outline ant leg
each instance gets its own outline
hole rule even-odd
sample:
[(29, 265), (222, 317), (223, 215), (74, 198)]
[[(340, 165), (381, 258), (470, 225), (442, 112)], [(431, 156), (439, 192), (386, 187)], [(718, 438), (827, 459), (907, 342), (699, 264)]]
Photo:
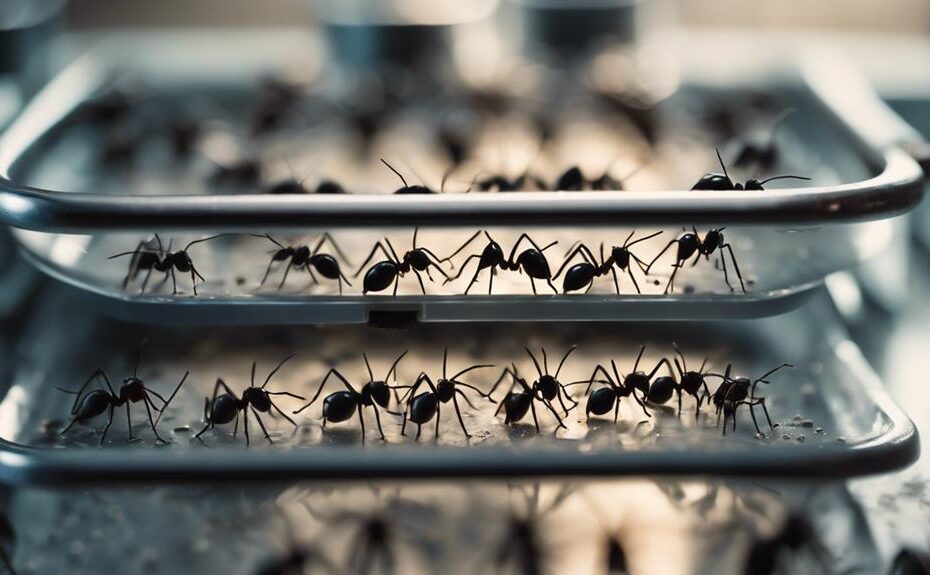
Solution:
[(148, 417), (152, 431), (156, 438), (156, 440), (167, 444), (169, 442), (162, 438), (158, 433), (152, 415), (149, 403), (150, 400), (144, 395), (143, 400), (146, 407)]
[(390, 260), (392, 259), (386, 248), (385, 248), (383, 243), (380, 240), (375, 243), (370, 253), (359, 267), (353, 276), (353, 278), (358, 277), (361, 272), (365, 267), (372, 259), (376, 253), (379, 248), (387, 259)]
[(254, 408), (250, 408), (263, 433), (265, 437), (269, 442), (269, 443), (273, 444), (273, 441), (264, 424), (258, 412)]
[(132, 427), (130, 413), (130, 405), (128, 401), (125, 404), (125, 408), (127, 420), (128, 433), (130, 442), (133, 439), (132, 432)]
[(271, 407), (277, 411), (281, 415), (290, 423), (295, 427), (297, 427), (296, 422), (278, 407), (274, 402), (270, 402)]
[(375, 405), (374, 401), (372, 406), (375, 414), (376, 423), (382, 442), (386, 439), (381, 423), (380, 419), (379, 410), (376, 403)]
[(333, 237), (328, 232), (324, 232), (317, 243), (314, 247), (311, 253), (316, 254), (321, 248), (324, 242), (328, 241), (338, 255), (347, 263), (351, 266), (351, 262), (345, 253), (335, 241)]
[[(552, 283), (551, 279), (547, 279), (546, 281), (555, 294), (557, 294), (559, 293), (557, 289)], [(589, 290), (591, 286), (589, 285)], [(593, 285), (593, 281), (592, 283), (591, 285)]]
[(172, 266), (170, 269), (169, 267), (169, 273), (172, 280), (173, 288), (173, 290), (172, 295), (176, 295), (178, 294), (176, 278), (175, 274), (174, 269)]
[[(266, 282), (268, 278), (272, 268), (276, 260), (272, 257), (260, 282), (260, 286), (263, 286)], [(289, 266), (289, 262), (285, 264)]]
[(541, 398), (542, 402), (556, 419), (558, 422), (558, 427), (567, 428), (564, 424), (561, 417), (557, 413), (548, 400)]
[(191, 280), (193, 292), (195, 296), (198, 295), (197, 288), (197, 276), (195, 271), (193, 267), (192, 266), (191, 273)]
[(346, 378), (335, 368), (331, 368), (324, 377), (317, 392), (309, 402), (300, 408), (292, 412), (294, 414), (298, 414), (310, 406), (318, 399), (330, 376), (334, 376), (341, 381), (348, 390), (355, 394), (357, 394), (356, 390), (351, 386)]
[(493, 289), (493, 281), (496, 274), (496, 270), (497, 269), (493, 268), (490, 270), (489, 277), (489, 288), (488, 295), (492, 295)]
[(620, 295), (620, 289), (618, 277), (616, 271), (612, 265), (611, 267), (611, 271), (613, 278), (617, 295)]
[(534, 295), (538, 295), (536, 290), (535, 285), (534, 279), (530, 276), (529, 277), (529, 281), (531, 282), (532, 290)]
[(361, 436), (362, 444), (364, 445), (366, 441), (366, 432), (364, 419), (363, 408), (360, 401), (357, 406), (358, 417), (360, 422)]
[(189, 374), (188, 370), (184, 375), (181, 380), (167, 400), (162, 399), (163, 404), (155, 421), (156, 426), (165, 412), (167, 408), (185, 382)]
[(113, 419), (114, 409), (112, 405), (110, 405), (108, 413), (108, 421), (102, 433), (99, 444), (103, 445), (105, 438), (112, 423)]
[(423, 295), (426, 295), (426, 292), (424, 284), (421, 275), (419, 271), (415, 269), (412, 269), (417, 279)]
[[(435, 426), (435, 430), (434, 441), (438, 441), (440, 424), (441, 412), (438, 401), (437, 400), (436, 422)], [(453, 398), (455, 397), (453, 393)]]
[[(479, 267), (475, 272), (464, 293), (464, 295), (467, 295), (472, 286), (477, 282), (478, 276), (480, 274), (481, 268)], [(491, 272), (493, 275), (493, 268)], [(460, 269), (464, 269), (464, 265), (463, 267)], [(490, 295), (490, 290), (489, 293)]]
[(90, 383), (97, 377), (102, 377), (106, 383), (108, 388), (112, 395), (115, 395), (107, 377), (105, 373), (102, 369), (98, 368), (88, 378), (77, 392), (73, 392), (62, 388), (57, 388), (64, 392), (77, 395), (70, 411), (71, 415), (75, 415), (77, 410), (78, 404), (82, 394)]
[(670, 290), (673, 290), (674, 282), (677, 273), (681, 266), (676, 263), (673, 267), (673, 271), (669, 278), (669, 280), (664, 291), (664, 294), (668, 294)]
[[(629, 265), (627, 268), (627, 272), (638, 294), (642, 293), (635, 278), (633, 274), (632, 269)], [(612, 270), (613, 272), (613, 267)]]
[(758, 424), (754, 411), (755, 404), (751, 403), (747, 403), (750, 412), (753, 423), (757, 432), (757, 434), (761, 434), (761, 430)]
[[(722, 250), (727, 249), (734, 267), (743, 292), (746, 293), (746, 291), (742, 276), (732, 248), (730, 244), (726, 243), (719, 248)], [(721, 259), (725, 262), (725, 259), (722, 255)]]
[(515, 375), (510, 368), (504, 368), (504, 369), (496, 382), (492, 386), (490, 390), (486, 395), (492, 402), (494, 401), (491, 397), (492, 395), (508, 375), (515, 378)]
[[(455, 393), (456, 393), (460, 394), (463, 398), (463, 399), (471, 409), (475, 410), (477, 408), (470, 400), (464, 392), (456, 388)], [(455, 383), (459, 384), (458, 382)]]
[(773, 429), (779, 425), (777, 424), (773, 424), (766, 406), (765, 402), (765, 398), (757, 398), (758, 403), (762, 406), (764, 414), (771, 429)]
[(454, 281), (458, 279), (464, 271), (465, 268), (470, 261), (474, 259), (478, 259), (480, 264), (480, 255), (474, 254), (467, 257), (460, 267), (458, 272), (455, 276), (449, 277), (448, 276), (444, 284), (449, 282)]
[(310, 262), (306, 262), (303, 266), (310, 276), (312, 281), (313, 281), (315, 286), (319, 284), (319, 280), (318, 279), (314, 273), (312, 268), (309, 263)]
[(281, 280), (277, 288), (279, 290), (281, 290), (284, 286), (290, 270), (292, 266), (293, 265), (289, 264), (285, 266), (285, 271)]
[[(237, 413), (234, 426), (234, 430), (232, 436), (234, 440), (237, 437), (239, 424), (239, 414), (237, 411)], [(246, 418), (246, 422), (247, 424), (247, 420)]]
[(616, 424), (618, 420), (619, 411), (620, 403), (620, 398), (618, 395), (616, 398), (614, 409), (614, 423)]
[(399, 285), (400, 274), (399, 273), (395, 275), (394, 283), (393, 296), (396, 296)]
[(651, 417), (651, 415), (647, 410), (644, 402), (641, 400), (639, 398), (636, 394), (635, 390), (631, 392), (631, 394), (634, 399), (641, 407), (647, 417)]
[(537, 415), (535, 408), (535, 400), (531, 397), (530, 404), (531, 412), (534, 422), (537, 433), (540, 433), (540, 428)]
[[(466, 438), (470, 438), (471, 436), (468, 432), (465, 426), (455, 394), (453, 394), (453, 402), (456, 413), (458, 419), (463, 432)], [(464, 393), (459, 391), (464, 397)]]
[[(449, 261), (463, 250), (473, 241), (481, 235), (482, 231), (480, 230), (476, 232), (467, 240), (456, 250), (450, 255), (440, 260), (439, 259), (440, 263), (447, 261)], [(473, 257), (480, 257), (478, 256), (469, 256), (462, 265), (462, 267)]]
[[(248, 429), (248, 413), (245, 409), (241, 413), (243, 421), (244, 434), (246, 439), (246, 447), (250, 446), (250, 437)], [(238, 425), (238, 414), (237, 416), (236, 424)]]
[(651, 268), (660, 257), (670, 248), (674, 245), (680, 241), (677, 239), (673, 239), (654, 257), (646, 267), (644, 271), (647, 276)]
[(419, 441), (421, 435), (422, 429), (422, 424), (418, 424), (418, 426), (417, 433), (415, 437), (415, 441)]
[(677, 414), (680, 419), (682, 408), (682, 396), (681, 389), (677, 389), (678, 408), (677, 413)]
[(154, 269), (150, 267), (147, 271), (146, 275), (142, 283), (141, 289), (140, 291), (140, 295), (145, 293), (145, 290), (150, 277), (151, 277), (152, 271)]

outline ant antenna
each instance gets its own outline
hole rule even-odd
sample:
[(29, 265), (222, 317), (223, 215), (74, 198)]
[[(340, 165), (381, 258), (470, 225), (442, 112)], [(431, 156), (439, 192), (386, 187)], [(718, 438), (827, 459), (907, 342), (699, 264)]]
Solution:
[[(235, 235), (234, 233), (230, 233), (222, 233), (211, 236), (193, 241), (187, 244), (184, 249), (185, 252), (191, 247), (196, 244), (205, 242), (213, 240), (224, 236)], [(169, 244), (169, 252), (170, 250), (170, 242)]]
[(725, 177), (729, 179), (729, 174), (728, 176), (727, 170), (720, 154), (719, 149), (715, 147), (715, 151), (719, 162), (723, 170)]
[(263, 238), (267, 239), (279, 247), (284, 250), (285, 246), (276, 240), (269, 234), (265, 233), (266, 234), (249, 234), (254, 237)]
[(812, 179), (808, 177), (794, 175), (776, 175), (763, 180), (759, 181), (759, 185), (763, 185), (771, 181), (782, 179), (793, 179), (809, 181)]
[(404, 177), (393, 167), (386, 161), (382, 158), (380, 158), (380, 161), (400, 178), (404, 186), (405, 187), (409, 187)]
[(366, 353), (363, 352), (363, 357), (367, 370), (369, 374), (369, 381), (374, 381), (373, 373), (368, 359)]
[(392, 373), (396, 375), (395, 371), (397, 366), (401, 360), (409, 351), (409, 349), (407, 349), (396, 358), (386, 376), (385, 381), (386, 382), (389, 380)]
[(264, 389), (278, 370), (288, 361), (297, 355), (296, 353), (292, 353), (292, 354), (283, 359), (268, 375), (266, 379), (261, 387)]
[(136, 360), (133, 371), (133, 378), (136, 378), (139, 366), (141, 363), (142, 352), (143, 348), (146, 343), (146, 339), (139, 343), (139, 346), (137, 350)]

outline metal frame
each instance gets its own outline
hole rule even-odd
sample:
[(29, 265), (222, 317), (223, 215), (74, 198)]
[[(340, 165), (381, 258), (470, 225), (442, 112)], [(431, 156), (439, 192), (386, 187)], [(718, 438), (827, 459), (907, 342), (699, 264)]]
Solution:
[[(92, 53), (71, 65), (39, 93), (0, 139), (0, 221), (14, 227), (49, 232), (95, 233), (119, 230), (240, 230), (273, 228), (423, 226), (563, 225), (688, 224), (813, 224), (844, 223), (885, 218), (905, 212), (915, 206), (923, 195), (923, 172), (911, 157), (896, 147), (871, 148), (869, 162), (880, 166), (881, 172), (869, 180), (841, 185), (759, 191), (749, 193), (693, 191), (637, 192), (529, 192), (517, 194), (406, 196), (357, 194), (335, 197), (314, 195), (291, 197), (254, 194), (231, 196), (199, 195), (104, 195), (61, 192), (30, 187), (15, 182), (10, 175), (34, 145), (106, 81), (107, 73)], [(837, 119), (847, 126), (845, 117), (868, 116), (873, 108), (866, 99)], [(865, 156), (872, 143), (857, 138)]]

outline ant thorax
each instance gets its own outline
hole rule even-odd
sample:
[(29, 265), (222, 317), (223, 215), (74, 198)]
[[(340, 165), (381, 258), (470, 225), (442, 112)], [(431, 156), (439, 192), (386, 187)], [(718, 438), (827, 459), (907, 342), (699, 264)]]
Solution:
[(123, 380), (119, 396), (120, 400), (124, 401), (128, 400), (134, 403), (143, 400), (145, 396), (145, 390), (143, 381), (141, 379), (134, 377), (129, 377)]
[(245, 389), (242, 396), (242, 400), (260, 412), (267, 412), (271, 407), (271, 401), (267, 392), (260, 388), (256, 387), (250, 387)]
[(559, 384), (555, 377), (551, 375), (545, 374), (540, 377), (538, 381), (534, 384), (534, 388), (540, 391), (541, 394), (546, 400), (551, 401), (556, 398), (559, 390)]

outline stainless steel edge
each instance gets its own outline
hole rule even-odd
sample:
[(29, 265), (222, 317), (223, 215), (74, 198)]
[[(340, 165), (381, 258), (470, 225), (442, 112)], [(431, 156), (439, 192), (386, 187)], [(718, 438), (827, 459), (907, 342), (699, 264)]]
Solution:
[(71, 66), (39, 93), (0, 140), (0, 221), (14, 227), (39, 231), (84, 233), (125, 230), (266, 230), (270, 228), (424, 226), (565, 225), (759, 224), (823, 224), (886, 218), (914, 208), (923, 195), (921, 169), (908, 154), (894, 147), (875, 150), (872, 142), (862, 141), (860, 132), (850, 129), (861, 145), (878, 154), (883, 171), (869, 180), (843, 185), (745, 192), (656, 191), (646, 192), (529, 192), (516, 194), (403, 196), (380, 194), (352, 194), (338, 197), (314, 195), (294, 197), (259, 195), (178, 195), (156, 196), (77, 194), (29, 187), (10, 180), (14, 165), (49, 130), (99, 87), (106, 75), (90, 55)]
[(888, 395), (880, 380), (855, 344), (843, 337), (832, 346), (836, 355), (861, 376), (862, 392), (878, 407), (885, 419), (885, 431), (873, 439), (854, 446), (828, 446), (801, 451), (775, 451), (755, 448), (709, 452), (694, 451), (561, 453), (549, 450), (521, 451), (518, 458), (510, 449), (476, 447), (449, 449), (421, 446), (366, 449), (362, 454), (357, 447), (333, 447), (279, 451), (217, 448), (182, 451), (158, 450), (145, 452), (99, 449), (74, 449), (34, 448), (0, 439), (0, 483), (11, 485), (72, 487), (90, 484), (135, 483), (190, 483), (308, 481), (365, 481), (374, 479), (449, 480), (464, 478), (606, 477), (635, 476), (703, 476), (839, 479), (874, 474), (898, 469), (916, 461), (920, 450), (919, 437), (914, 425)]

